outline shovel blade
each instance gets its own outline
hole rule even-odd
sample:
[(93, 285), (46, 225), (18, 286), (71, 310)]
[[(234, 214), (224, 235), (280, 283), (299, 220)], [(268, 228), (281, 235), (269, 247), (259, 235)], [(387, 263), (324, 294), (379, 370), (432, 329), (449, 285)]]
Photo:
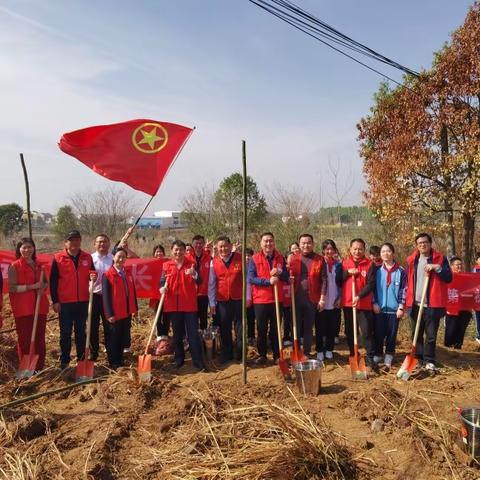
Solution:
[(418, 363), (418, 361), (412, 354), (408, 354), (404, 360), (400, 368), (397, 373), (397, 378), (405, 381), (409, 381), (408, 380), (415, 369)]
[(24, 378), (30, 378), (34, 373), (36, 369), (39, 358), (39, 354), (26, 354), (22, 356), (16, 375), (17, 380)]
[(76, 367), (75, 378), (77, 382), (88, 380), (93, 378), (94, 374), (94, 362), (90, 360), (86, 359), (78, 362)]
[(357, 353), (354, 355), (349, 357), (349, 363), (351, 371), (352, 377), (355, 380), (367, 380), (368, 376), (367, 374), (367, 370), (364, 359), (360, 357), (361, 356)]
[(300, 363), (306, 361), (307, 361), (307, 357), (305, 356), (298, 340), (294, 341), (293, 349), (290, 355), (291, 362), (294, 363)]
[(151, 379), (151, 357), (150, 353), (145, 355), (140, 355), (138, 358), (138, 365), (137, 370), (140, 383), (141, 382), (149, 382)]

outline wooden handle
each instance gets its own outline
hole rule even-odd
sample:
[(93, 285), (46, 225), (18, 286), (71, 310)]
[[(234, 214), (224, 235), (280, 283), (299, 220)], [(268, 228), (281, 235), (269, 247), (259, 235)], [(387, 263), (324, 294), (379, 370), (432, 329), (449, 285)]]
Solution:
[[(152, 339), (155, 329), (162, 311), (165, 299), (166, 294), (166, 290), (161, 296), (154, 320), (146, 346), (144, 355), (148, 355), (148, 348)], [(168, 280), (166, 280), (164, 287), (167, 288), (168, 286)]]

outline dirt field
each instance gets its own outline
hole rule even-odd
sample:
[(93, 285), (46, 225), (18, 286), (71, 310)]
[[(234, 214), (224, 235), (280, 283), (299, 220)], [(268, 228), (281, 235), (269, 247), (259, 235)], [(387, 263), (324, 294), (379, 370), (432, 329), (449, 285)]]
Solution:
[[(345, 344), (341, 343), (334, 359), (323, 370), (321, 394), (316, 397), (300, 395), (296, 386), (285, 382), (277, 366), (248, 369), (248, 386), (243, 386), (241, 366), (233, 363), (224, 368), (212, 362), (210, 372), (194, 373), (188, 363), (177, 371), (168, 356), (154, 361), (154, 378), (151, 384), (140, 386), (136, 380), (136, 355), (131, 358), (132, 367), (108, 375), (103, 353), (94, 374), (101, 378), (98, 382), (48, 396), (2, 410), (0, 420), (0, 478), (11, 479), (141, 479), (290, 479), (351, 478), (405, 479), (460, 478), (464, 480), (480, 478), (480, 471), (459, 447), (459, 423), (456, 407), (480, 404), (479, 368), (480, 355), (470, 330), (463, 352), (439, 348), (440, 373), (433, 377), (420, 377), (406, 383), (395, 379), (396, 369), (365, 381), (351, 381)], [(58, 324), (54, 319), (47, 326), (48, 341), (47, 368), (41, 374), (19, 383), (13, 380), (17, 363), (14, 332), (0, 335), (0, 403), (71, 384), (74, 380), (74, 368), (61, 372), (58, 368)], [(142, 323), (133, 326), (133, 350), (141, 351), (151, 317), (146, 309), (142, 309)], [(408, 348), (406, 328), (402, 328), (396, 362), (397, 367)], [(7, 309), (5, 329), (13, 325)], [(438, 336), (443, 340), (443, 329)]]

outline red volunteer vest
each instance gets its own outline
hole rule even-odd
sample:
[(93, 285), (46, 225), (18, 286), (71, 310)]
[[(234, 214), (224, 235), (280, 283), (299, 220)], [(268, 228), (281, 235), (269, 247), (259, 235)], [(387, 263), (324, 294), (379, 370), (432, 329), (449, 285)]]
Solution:
[(201, 256), (198, 270), (196, 264), (196, 254), (192, 249), (192, 253), (188, 257), (194, 264), (195, 269), (197, 270), (200, 276), (200, 282), (197, 286), (197, 296), (208, 296), (208, 280), (209, 276), (210, 264), (212, 259), (210, 251), (208, 249), (204, 249)]
[[(278, 251), (274, 250), (272, 267), (270, 267), (269, 263), (263, 251), (252, 256), (252, 260), (256, 267), (258, 278), (270, 279), (270, 274), (271, 268), (286, 268), (284, 258)], [(252, 283), (252, 299), (254, 304), (263, 304), (274, 303), (275, 301), (273, 286), (259, 286)], [(283, 290), (281, 282), (279, 282), (278, 287), (279, 302), (283, 302)]]
[(88, 289), (89, 287), (89, 274), (92, 263), (92, 258), (90, 254), (82, 251), (79, 254), (78, 268), (76, 269), (74, 263), (66, 251), (66, 249), (55, 254), (54, 258), (57, 263), (59, 272), (58, 291), (58, 299), (60, 303), (67, 303), (88, 301), (89, 295)]
[(291, 287), (290, 283), (284, 282), (280, 282), (283, 294), (283, 307), (289, 308), (292, 304), (291, 293)]
[[(442, 281), (436, 272), (431, 272), (427, 295), (428, 306), (434, 308), (444, 308), (447, 306), (448, 292), (448, 288), (446, 283)], [(416, 271), (415, 260), (419, 257), (419, 252), (417, 251), (407, 258), (407, 272), (408, 278), (406, 300), (406, 306), (409, 308), (413, 306), (415, 299), (415, 277)], [(444, 260), (444, 256), (438, 252), (432, 249), (431, 255), (433, 264), (437, 264), (442, 265)]]
[(217, 295), (217, 301), (240, 300), (242, 297), (242, 268), (243, 264), (242, 255), (237, 252), (234, 252), (228, 268), (219, 256), (214, 257), (213, 262), (213, 268), (216, 276), (217, 286), (216, 297)]
[[(342, 265), (343, 270), (346, 271), (353, 268), (357, 268), (360, 272), (354, 277), (349, 275), (342, 286), (342, 306), (347, 307), (352, 307), (352, 281), (355, 280), (355, 287), (356, 295), (358, 295), (362, 289), (366, 286), (368, 273), (369, 270), (372, 265), (372, 261), (365, 257), (356, 264), (351, 256), (350, 256), (343, 260)], [(357, 309), (364, 310), (372, 310), (372, 293), (371, 293), (358, 301)]]
[[(321, 294), (321, 278), (322, 268), (324, 268), (324, 261), (322, 256), (316, 253), (314, 253), (308, 273), (308, 292), (310, 301), (316, 304), (319, 302)], [(296, 255), (291, 258), (290, 267), (292, 273), (294, 277), (295, 291), (298, 290), (301, 274), (301, 261), (302, 255)]]
[[(14, 316), (15, 317), (33, 316), (35, 311), (36, 297), (36, 290), (30, 290), (30, 291), (18, 293), (10, 292), (9, 295), (11, 305)], [(23, 285), (34, 284), (40, 280), (41, 272), (40, 266), (36, 263), (34, 265), (30, 265), (22, 258), (15, 260), (10, 266), (14, 268), (16, 273), (17, 285)], [(39, 314), (46, 315), (49, 309), (49, 304), (47, 296), (45, 292), (41, 297), (39, 310)]]
[(128, 298), (126, 294), (124, 281), (116, 269), (112, 266), (105, 274), (111, 286), (111, 295), (112, 307), (115, 321), (123, 319), (137, 312), (137, 308), (135, 299), (136, 295), (133, 279), (131, 275), (126, 272), (126, 276), (128, 291)]
[(164, 312), (197, 312), (197, 286), (195, 281), (191, 275), (187, 275), (185, 271), (195, 266), (195, 262), (189, 257), (185, 257), (184, 263), (180, 269), (177, 269), (175, 260), (171, 260), (164, 263), (163, 268), (168, 282), (168, 286), (164, 306)]

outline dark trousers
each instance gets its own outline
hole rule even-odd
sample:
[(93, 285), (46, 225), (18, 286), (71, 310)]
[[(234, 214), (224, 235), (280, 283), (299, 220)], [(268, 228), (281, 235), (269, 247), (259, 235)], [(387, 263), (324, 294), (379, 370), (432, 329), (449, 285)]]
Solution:
[(399, 321), (396, 316), (396, 313), (382, 313), (378, 314), (374, 314), (375, 326), (375, 341), (376, 345), (375, 354), (378, 356), (383, 356), (384, 346), (385, 346), (385, 354), (395, 355), (396, 340)]
[(99, 338), (100, 318), (102, 322), (104, 334), (104, 342), (106, 346), (108, 344), (107, 337), (109, 329), (107, 323), (108, 323), (104, 314), (103, 309), (103, 301), (101, 293), (94, 293), (93, 296), (92, 312), (91, 325), (90, 348), (91, 352), (91, 357), (94, 361), (98, 358), (99, 348)]
[(64, 303), (60, 305), (59, 323), (60, 329), (60, 343), (61, 355), (60, 360), (62, 364), (68, 364), (71, 359), (71, 343), (72, 329), (74, 330), (74, 334), (76, 349), (77, 360), (81, 360), (84, 356), (86, 340), (85, 328), (88, 309), (88, 302), (73, 302), (71, 303)]
[(123, 348), (126, 349), (130, 349), (131, 345), (131, 331), (132, 317), (130, 316), (126, 318), (127, 327), (125, 331)]
[(476, 329), (476, 338), (480, 338), (480, 311), (475, 311)]
[(246, 312), (247, 314), (247, 335), (249, 339), (251, 338), (255, 338), (255, 314), (253, 306), (249, 307), (248, 307)]
[[(168, 335), (170, 328), (170, 323), (167, 321), (166, 316), (163, 311), (162, 312), (156, 326), (157, 336), (168, 336)], [(156, 315), (157, 309), (158, 309), (159, 301), (158, 299), (151, 299), (150, 302), (150, 307), (154, 311), (154, 315)]]
[(444, 345), (447, 347), (452, 347), (456, 349), (461, 349), (464, 340), (465, 332), (470, 321), (471, 317), (471, 311), (459, 311), (459, 315), (446, 315)]
[[(435, 363), (435, 358), (436, 341), (440, 319), (444, 316), (445, 310), (441, 308), (427, 308), (424, 309), (422, 317), (420, 320), (420, 327), (416, 347), (416, 357), (430, 363)], [(419, 305), (414, 305), (411, 314), (412, 340), (419, 310)]]
[[(33, 326), (34, 315), (28, 315), (30, 316), (15, 317), (15, 325), (18, 338), (18, 347), (21, 354), (26, 356), (30, 351), (30, 344)], [(34, 342), (35, 348), (34, 352), (39, 356), (38, 361), (36, 366), (36, 370), (41, 370), (44, 368), (46, 351), (45, 339), (46, 325), (46, 314), (38, 314), (36, 332)]]
[(339, 337), (340, 336), (341, 326), (341, 309), (339, 308), (337, 308), (333, 310), (338, 310), (338, 318), (336, 319), (335, 328), (335, 337)]
[(309, 355), (311, 353), (311, 349), (313, 342), (313, 330), (315, 322), (315, 318), (317, 311), (316, 305), (308, 300), (304, 300), (303, 302), (297, 301), (296, 308), (296, 316), (298, 324), (297, 326), (300, 332), (301, 337), (303, 337), (303, 348), (305, 355)]
[[(374, 323), (373, 312), (368, 310), (357, 310), (357, 334), (359, 331), (363, 338), (368, 359), (372, 364), (375, 351), (374, 330)], [(352, 307), (344, 307), (343, 309), (345, 325), (345, 331), (350, 352), (350, 356), (354, 356), (353, 311)]]
[(169, 312), (165, 314), (168, 321), (171, 323), (173, 330), (174, 356), (175, 364), (179, 367), (183, 365), (185, 358), (183, 339), (186, 334), (189, 344), (189, 348), (194, 366), (200, 369), (205, 368), (202, 355), (202, 351), (200, 337), (198, 331), (198, 317), (197, 312)]
[(131, 317), (118, 320), (112, 323), (107, 322), (107, 329), (106, 329), (108, 341), (107, 346), (107, 354), (109, 363), (111, 368), (116, 369), (123, 365), (123, 350), (129, 336), (130, 335)]
[(292, 307), (282, 307), (282, 311), (284, 324), (283, 337), (284, 340), (291, 340), (292, 338)]
[(199, 321), (200, 329), (206, 329), (208, 324), (208, 308), (209, 304), (208, 300), (208, 296), (197, 296), (197, 301), (198, 317)]
[[(316, 352), (330, 351), (334, 351), (334, 339), (336, 335), (336, 330), (338, 322), (338, 319), (341, 315), (340, 309), (333, 309), (329, 310), (324, 310), (320, 312), (316, 311), (315, 325)], [(325, 343), (323, 340), (325, 336)]]
[(260, 356), (265, 357), (267, 356), (267, 333), (269, 330), (269, 334), (274, 358), (279, 358), (279, 346), (278, 339), (275, 306), (274, 302), (267, 304), (255, 304), (254, 307), (255, 317), (257, 325), (257, 349)]
[[(218, 302), (216, 312), (220, 326), (220, 330), (222, 346), (222, 354), (221, 358), (223, 362), (225, 362), (233, 359), (240, 360), (242, 355), (242, 300), (228, 300), (230, 301)], [(232, 338), (232, 324), (235, 332), (235, 346), (232, 339)]]

